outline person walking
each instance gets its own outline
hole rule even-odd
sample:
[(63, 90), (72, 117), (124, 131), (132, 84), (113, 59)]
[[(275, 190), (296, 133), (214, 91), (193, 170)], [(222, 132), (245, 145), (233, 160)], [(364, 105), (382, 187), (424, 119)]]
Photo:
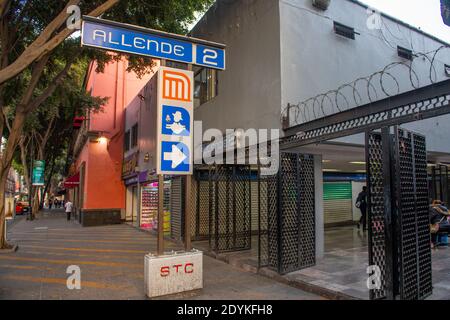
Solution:
[(361, 217), (357, 225), (358, 229), (360, 229), (361, 223), (363, 227), (363, 231), (367, 231), (367, 187), (363, 186), (362, 190), (358, 195), (355, 206), (360, 209), (361, 213)]
[(49, 210), (51, 210), (52, 209), (53, 201), (52, 199), (49, 199)]
[(72, 208), (73, 210), (73, 205), (71, 201), (69, 199), (65, 204), (65, 211), (67, 215), (67, 219), (69, 222), (71, 218)]

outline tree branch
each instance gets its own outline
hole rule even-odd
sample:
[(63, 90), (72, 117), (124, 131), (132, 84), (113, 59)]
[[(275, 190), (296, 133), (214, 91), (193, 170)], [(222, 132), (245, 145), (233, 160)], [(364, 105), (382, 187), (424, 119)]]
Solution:
[(10, 131), (11, 133), (11, 126), (9, 122), (5, 108), (1, 108), (1, 111), (4, 123), (5, 123), (9, 133)]
[(9, 9), (10, 4), (10, 0), (0, 0), (0, 18), (3, 19), (6, 13)]
[[(69, 5), (78, 4), (80, 0), (70, 0), (64, 10), (48, 25), (37, 39), (12, 63), (0, 71), (0, 84), (5, 82), (16, 76), (26, 68), (34, 61), (41, 58), (42, 56), (51, 51), (64, 41), (69, 36), (76, 30), (66, 28), (62, 31), (51, 38), (52, 34), (66, 21), (67, 15), (66, 9)], [(107, 0), (107, 1), (89, 13), (90, 16), (97, 17), (112, 7), (120, 1), (118, 0)]]
[(41, 58), (33, 68), (31, 78), (27, 88), (17, 108), (22, 111), (30, 102), (33, 96), (34, 91), (45, 68), (45, 66), (49, 58), (49, 54)]
[(62, 71), (53, 79), (52, 84), (51, 84), (45, 89), (41, 95), (35, 98), (32, 102), (25, 105), (24, 104), (24, 109), (25, 113), (33, 112), (35, 110), (48, 98), (49, 98), (64, 79), (66, 76), (75, 58), (74, 56), (72, 60), (67, 62), (66, 65)]

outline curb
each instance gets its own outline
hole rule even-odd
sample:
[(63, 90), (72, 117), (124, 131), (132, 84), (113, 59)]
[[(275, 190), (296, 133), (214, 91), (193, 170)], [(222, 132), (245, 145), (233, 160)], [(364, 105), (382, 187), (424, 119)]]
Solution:
[(213, 258), (249, 272), (257, 274), (295, 288), (300, 289), (306, 292), (318, 295), (328, 299), (335, 300), (362, 300), (362, 299), (337, 291), (316, 285), (304, 281), (298, 280), (294, 280), (287, 278), (268, 268), (264, 267), (259, 269), (255, 266), (250, 265), (246, 263), (239, 262), (239, 259), (231, 259), (227, 256), (222, 255), (209, 251), (203, 251), (206, 256)]
[(19, 248), (17, 244), (16, 244), (10, 249), (0, 249), (0, 254), (7, 254), (16, 252), (18, 249)]

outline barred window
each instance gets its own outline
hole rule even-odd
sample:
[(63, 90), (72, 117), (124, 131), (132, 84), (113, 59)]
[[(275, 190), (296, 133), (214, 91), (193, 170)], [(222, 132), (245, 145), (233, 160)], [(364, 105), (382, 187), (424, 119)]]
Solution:
[(218, 95), (218, 74), (217, 70), (213, 69), (203, 68), (199, 68), (195, 73), (195, 78), (194, 101), (194, 106), (197, 107), (209, 101)]

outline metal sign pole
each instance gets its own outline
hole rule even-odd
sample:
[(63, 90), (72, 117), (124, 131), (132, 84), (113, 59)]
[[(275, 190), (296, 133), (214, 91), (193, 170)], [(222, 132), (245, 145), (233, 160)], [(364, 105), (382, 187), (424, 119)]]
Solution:
[(158, 229), (157, 248), (157, 252), (158, 256), (164, 254), (164, 176), (162, 175), (158, 175)]
[(185, 215), (184, 228), (185, 242), (184, 240), (185, 247), (185, 251), (190, 251), (191, 249), (191, 227), (190, 229), (191, 223), (191, 202), (192, 180), (192, 176), (187, 174), (186, 178), (185, 191), (185, 209), (184, 207)]
[[(164, 175), (159, 174), (158, 177), (158, 217), (157, 240), (157, 255), (164, 255)], [(162, 59), (160, 62), (160, 66), (166, 66), (166, 59)], [(162, 90), (159, 87), (158, 90)]]
[[(184, 238), (185, 251), (189, 251), (192, 249), (191, 246), (191, 208), (192, 208), (191, 204), (192, 180), (192, 176), (187, 174), (185, 182), (185, 201), (184, 210), (185, 214), (184, 225)], [(192, 64), (188, 64), (188, 70), (192, 72), (193, 68)]]

